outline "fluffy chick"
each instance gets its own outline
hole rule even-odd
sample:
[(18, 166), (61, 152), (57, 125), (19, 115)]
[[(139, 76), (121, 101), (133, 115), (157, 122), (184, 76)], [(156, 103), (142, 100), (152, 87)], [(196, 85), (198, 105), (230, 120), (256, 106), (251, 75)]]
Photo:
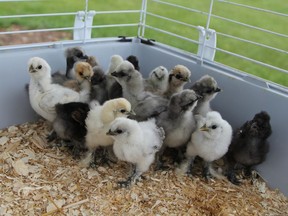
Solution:
[(158, 127), (155, 123), (155, 119), (150, 119), (144, 122), (138, 122), (134, 120), (123, 118), (118, 118), (112, 122), (109, 131), (106, 133), (109, 135), (115, 140), (113, 147), (114, 153), (119, 160), (125, 161), (131, 163), (133, 166), (133, 171), (131, 176), (125, 181), (119, 182), (121, 187), (126, 187), (135, 182), (142, 174), (148, 170), (150, 166), (153, 162), (155, 158), (155, 154), (161, 147), (165, 134), (163, 129)]
[(218, 85), (215, 79), (212, 77), (208, 75), (204, 75), (204, 76), (199, 79), (199, 80), (195, 82), (191, 88), (193, 90), (202, 97), (198, 102), (198, 103), (195, 109), (194, 108), (194, 113), (195, 115), (199, 114), (205, 117), (208, 112), (212, 110), (210, 106), (210, 101), (214, 99), (216, 96), (221, 90), (218, 86)]
[(98, 66), (99, 64), (96, 58), (97, 57), (92, 56), (88, 56), (87, 60), (85, 61), (90, 64), (93, 69), (94, 66)]
[(138, 56), (132, 55), (131, 55), (127, 57), (126, 60), (132, 63), (134, 67), (137, 71), (140, 71), (139, 60), (137, 57)]
[(186, 89), (179, 93), (175, 93), (170, 99), (168, 106), (168, 110), (161, 113), (157, 118), (157, 125), (163, 127), (166, 135), (163, 146), (157, 155), (157, 168), (162, 168), (162, 155), (166, 147), (174, 148), (178, 148), (182, 146), (187, 144), (191, 137), (192, 132), (195, 130), (196, 126), (195, 120), (192, 111), (195, 107), (197, 105), (197, 101), (200, 97), (192, 90)]
[(168, 100), (161, 97), (153, 94), (149, 92), (144, 91), (144, 87), (143, 80), (141, 73), (137, 71), (131, 63), (127, 61), (123, 61), (116, 69), (117, 70), (111, 74), (116, 77), (117, 82), (121, 85), (123, 92), (123, 97), (127, 99), (131, 104), (133, 109), (136, 114), (136, 119), (140, 121), (159, 115), (160, 113), (167, 109)]
[(48, 63), (43, 59), (38, 57), (34, 57), (28, 60), (28, 70), (30, 75), (29, 92), (29, 98), (31, 106), (35, 111), (39, 115), (51, 122), (55, 120), (56, 114), (55, 105), (59, 103), (62, 104), (70, 102), (86, 102), (89, 98), (89, 92), (84, 90), (79, 93), (70, 89), (57, 84), (51, 84), (51, 69)]
[(101, 105), (106, 101), (108, 100), (107, 82), (107, 78), (103, 69), (99, 66), (94, 66), (93, 69), (94, 74), (91, 81), (92, 85), (91, 94), (91, 99), (93, 100), (97, 100)]
[(90, 109), (88, 104), (79, 102), (72, 102), (70, 103), (62, 104), (58, 104), (55, 106), (56, 110), (56, 118), (53, 123), (53, 128), (57, 135), (63, 140), (70, 143), (72, 150), (73, 156), (78, 158), (81, 151), (85, 150), (85, 136), (87, 131), (85, 123), (85, 120)]
[(166, 91), (168, 84), (168, 80), (169, 74), (167, 69), (163, 66), (159, 66), (155, 68), (149, 73), (149, 74), (148, 78), (144, 81), (144, 90), (147, 91), (158, 94), (162, 94)]
[(163, 95), (165, 96), (163, 97), (169, 98), (175, 93), (177, 93), (183, 90), (185, 84), (190, 81), (191, 71), (186, 67), (182, 65), (176, 65), (169, 73), (168, 86), (166, 90)]
[(91, 80), (94, 73), (90, 64), (86, 62), (78, 62), (74, 64), (75, 78), (75, 79), (68, 80), (63, 83), (63, 86), (74, 90), (75, 91), (80, 92), (80, 90), (85, 89), (88, 91), (92, 90), (91, 89)]
[(73, 48), (68, 48), (65, 50), (66, 64), (66, 77), (71, 79), (75, 77), (73, 70), (74, 64), (79, 61), (87, 61), (88, 57), (85, 53), (83, 49), (80, 47), (71, 47)]
[(270, 117), (268, 113), (263, 110), (255, 115), (253, 119), (244, 123), (235, 133), (228, 151), (226, 156), (228, 163), (228, 178), (231, 182), (235, 184), (239, 184), (240, 182), (235, 175), (235, 169), (237, 164), (244, 166), (247, 175), (251, 175), (251, 170), (253, 166), (260, 164), (265, 161), (267, 153), (269, 152), (269, 144), (267, 139), (272, 133), (270, 122)]
[(111, 99), (122, 97), (122, 88), (120, 84), (116, 81), (114, 76), (112, 76), (112, 74), (120, 64), (124, 61), (122, 57), (119, 55), (112, 55), (110, 61), (106, 75), (107, 75), (107, 84), (108, 98)]
[(105, 134), (108, 131), (110, 123), (118, 117), (126, 117), (132, 114), (131, 104), (126, 99), (122, 98), (117, 98), (119, 99), (114, 99), (106, 101), (102, 106), (96, 106), (92, 108), (89, 112), (85, 122), (87, 129), (87, 134), (85, 138), (85, 144), (89, 152), (86, 157), (82, 162), (84, 166), (88, 166), (91, 162), (92, 158), (92, 154), (98, 147), (103, 146), (105, 147), (113, 144), (113, 139)]
[(221, 115), (217, 111), (212, 111), (207, 113), (206, 117), (203, 117), (200, 115), (197, 116), (197, 126), (196, 131), (192, 133), (190, 142), (187, 144), (186, 155), (187, 161), (182, 164), (182, 168), (184, 168), (187, 173), (191, 174), (193, 166), (194, 158), (197, 156), (201, 157), (204, 161), (203, 176), (208, 180), (211, 174), (210, 171), (212, 168), (211, 163), (225, 155), (231, 142), (232, 136), (232, 128), (227, 121), (222, 119)]

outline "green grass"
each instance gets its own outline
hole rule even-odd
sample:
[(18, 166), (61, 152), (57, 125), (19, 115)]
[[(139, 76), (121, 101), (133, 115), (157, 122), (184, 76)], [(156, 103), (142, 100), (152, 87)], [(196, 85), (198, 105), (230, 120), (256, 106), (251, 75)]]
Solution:
[[(214, 0), (213, 14), (277, 32), (288, 35), (288, 27), (287, 29), (288, 18), (236, 6)], [(85, 9), (85, 1), (75, 0), (55, 0), (53, 1), (25, 2), (18, 2), (0, 3), (0, 15), (44, 13), (73, 12)], [(263, 48), (219, 35), (217, 37), (217, 47), (232, 52), (281, 68), (288, 70), (288, 55), (284, 53), (280, 53), (267, 48)], [(283, 50), (288, 51), (288, 38), (276, 36), (243, 26), (238, 25), (215, 17), (211, 17), (210, 28), (214, 29), (219, 32), (235, 36), (278, 48)], [(267, 79), (288, 87), (288, 75), (230, 55), (217, 51), (215, 61), (222, 63), (254, 75)], [(74, 16), (61, 16), (55, 17), (9, 19), (0, 19), (0, 27), (8, 28), (13, 24), (21, 25), (28, 29), (43, 28), (66, 27), (73, 27)], [(148, 0), (148, 11), (151, 12), (197, 26), (206, 26), (207, 19), (206, 15), (188, 11), (183, 9), (177, 9), (167, 5), (162, 5), (151, 0)], [(94, 10), (98, 11), (107, 10), (138, 10), (141, 6), (141, 0), (135, 0), (131, 1), (123, 0), (89, 0), (89, 10)], [(198, 41), (198, 32), (196, 29), (159, 19), (148, 15), (145, 23), (151, 26), (156, 26), (164, 30), (187, 37), (194, 40)], [(158, 41), (195, 53), (197, 52), (197, 45), (150, 29), (145, 29), (145, 38), (152, 38)], [(139, 23), (139, 14), (127, 14), (103, 15), (97, 14), (94, 18), (94, 25), (122, 23)], [(281, 0), (232, 0), (235, 2), (258, 7), (283, 13), (287, 13), (288, 9), (288, 4)], [(94, 29), (92, 33), (94, 37), (105, 37), (122, 35), (133, 36), (137, 36), (137, 27), (133, 27), (125, 28), (122, 27), (118, 28), (112, 28)], [(209, 8), (210, 0), (164, 0), (169, 2), (179, 4), (186, 7), (208, 12)]]

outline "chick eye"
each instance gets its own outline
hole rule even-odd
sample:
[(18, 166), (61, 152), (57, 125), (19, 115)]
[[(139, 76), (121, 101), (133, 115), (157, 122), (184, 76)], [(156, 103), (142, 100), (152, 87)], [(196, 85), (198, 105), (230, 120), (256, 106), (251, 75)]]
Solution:
[(42, 65), (40, 65), (36, 68), (38, 69), (42, 69)]
[(119, 135), (120, 134), (123, 132), (121, 129), (117, 129), (116, 131)]
[(177, 74), (176, 73), (175, 78), (180, 79), (183, 77), (179, 74)]
[(120, 112), (122, 113), (126, 113), (126, 110), (125, 109), (121, 109)]
[(216, 129), (217, 127), (217, 125), (212, 125), (211, 127), (212, 129)]
[(83, 72), (79, 72), (79, 75), (82, 76), (83, 76)]
[(213, 90), (212, 89), (208, 89), (207, 91), (206, 89), (206, 93), (209, 93), (207, 94), (212, 93)]

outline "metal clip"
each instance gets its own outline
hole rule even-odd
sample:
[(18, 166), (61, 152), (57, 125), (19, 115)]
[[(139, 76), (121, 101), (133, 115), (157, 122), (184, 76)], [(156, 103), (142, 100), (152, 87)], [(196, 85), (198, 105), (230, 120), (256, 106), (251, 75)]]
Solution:
[(198, 56), (205, 59), (213, 61), (215, 56), (216, 50), (217, 37), (216, 36), (216, 31), (212, 29), (205, 29), (204, 27), (200, 26), (198, 26), (199, 34), (199, 42), (197, 56)]
[(73, 38), (74, 40), (78, 40), (91, 39), (91, 35), (92, 29), (91, 27), (93, 23), (93, 19), (95, 14), (97, 13), (94, 10), (92, 11), (87, 12), (86, 17), (84, 11), (78, 11), (75, 17), (74, 25)]

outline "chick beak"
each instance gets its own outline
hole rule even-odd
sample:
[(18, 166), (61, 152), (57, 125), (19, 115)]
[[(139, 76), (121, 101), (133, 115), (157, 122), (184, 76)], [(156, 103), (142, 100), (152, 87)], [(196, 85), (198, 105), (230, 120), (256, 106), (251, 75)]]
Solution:
[(219, 92), (223, 90), (222, 89), (221, 90), (218, 86), (215, 90), (215, 92)]
[(112, 76), (117, 77), (117, 72), (115, 71), (111, 73)]
[(110, 128), (109, 131), (105, 134), (108, 135), (112, 136), (116, 135), (116, 133), (112, 131), (111, 130)]
[(86, 61), (89, 57), (87, 55), (83, 55), (82, 59), (86, 59)]
[(135, 116), (136, 114), (132, 109), (131, 111), (126, 113), (129, 115), (130, 117), (130, 115)]
[(205, 123), (200, 129), (200, 131), (207, 131), (205, 132), (209, 131), (209, 127), (208, 129)]

